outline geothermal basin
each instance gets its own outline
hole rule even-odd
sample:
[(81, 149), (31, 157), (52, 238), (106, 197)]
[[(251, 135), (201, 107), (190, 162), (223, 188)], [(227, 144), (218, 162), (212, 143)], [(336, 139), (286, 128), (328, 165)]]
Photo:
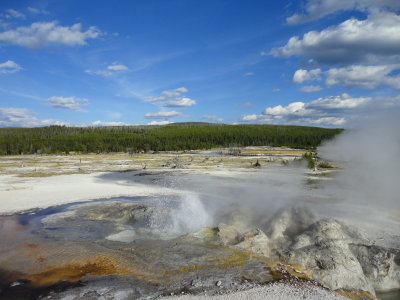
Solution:
[[(329, 169), (309, 170), (298, 160), (304, 152), (279, 149), (279, 158), (270, 155), (229, 157), (197, 154), (94, 155), (90, 156), (22, 156), (0, 159), (0, 299), (154, 299), (160, 297), (199, 297), (216, 294), (225, 297), (253, 298), (257, 295), (264, 295), (262, 299), (278, 299), (276, 292), (285, 299), (376, 299), (398, 299), (400, 286), (400, 221), (392, 181), (382, 174), (392, 174), (390, 165), (385, 165), (384, 173), (377, 167), (365, 169), (359, 162), (348, 171), (340, 163)], [(256, 158), (262, 166), (255, 169)]]

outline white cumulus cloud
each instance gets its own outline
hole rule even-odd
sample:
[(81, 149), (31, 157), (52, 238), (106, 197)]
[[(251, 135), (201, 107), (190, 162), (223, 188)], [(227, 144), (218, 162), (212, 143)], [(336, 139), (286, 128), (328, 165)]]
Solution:
[(245, 122), (254, 121), (260, 123), (270, 123), (291, 124), (310, 125), (341, 126), (347, 123), (347, 119), (362, 115), (369, 111), (373, 111), (377, 109), (386, 109), (400, 106), (400, 97), (379, 98), (361, 97), (353, 97), (348, 94), (344, 93), (340, 95), (319, 98), (308, 102), (292, 102), (285, 106), (279, 105), (266, 108), (261, 115), (254, 114), (242, 116), (240, 120)]
[(81, 110), (83, 106), (87, 105), (89, 101), (86, 99), (82, 98), (70, 97), (66, 97), (54, 96), (47, 99), (48, 104), (49, 104), (54, 107), (77, 111)]
[(89, 27), (86, 31), (82, 31), (82, 26), (78, 23), (71, 26), (59, 26), (56, 21), (52, 22), (41, 22), (33, 23), (29, 26), (21, 27), (11, 30), (5, 31), (0, 33), (0, 42), (35, 49), (41, 48), (50, 45), (82, 46), (86, 44), (86, 40), (98, 38), (102, 33), (94, 26)]
[(163, 106), (168, 107), (186, 107), (191, 106), (196, 104), (196, 101), (190, 98), (186, 97), (181, 97), (183, 98), (178, 98), (171, 100), (168, 101), (162, 104)]
[(298, 24), (307, 22), (315, 20), (338, 11), (355, 10), (361, 11), (365, 12), (366, 11), (386, 9), (390, 9), (395, 10), (400, 8), (400, 2), (396, 0), (330, 0), (308, 0), (305, 5), (305, 12), (301, 14), (297, 13), (291, 16), (286, 19), (288, 24)]
[(301, 69), (298, 70), (294, 73), (293, 80), (296, 83), (301, 83), (305, 81), (318, 80), (320, 80), (321, 71), (322, 70), (318, 68), (316, 69), (309, 70)]
[(372, 99), (368, 97), (361, 97), (355, 98), (346, 93), (344, 93), (338, 96), (332, 96), (319, 98), (308, 103), (305, 107), (309, 109), (320, 109), (318, 110), (327, 109), (344, 109), (355, 108), (360, 106), (370, 101)]
[(178, 88), (170, 90), (165, 90), (161, 92), (162, 95), (160, 96), (148, 97), (145, 99), (145, 102), (159, 102), (167, 100), (171, 100), (171, 99), (179, 97), (184, 93), (188, 92), (188, 89), (184, 87), (179, 87), (181, 88)]
[(373, 89), (377, 87), (382, 85), (386, 85), (391, 87), (395, 89), (400, 89), (400, 76), (389, 76), (392, 71), (400, 69), (400, 65), (396, 64), (397, 65), (355, 65), (347, 67), (339, 68), (332, 68), (326, 71), (326, 84), (330, 86), (335, 85), (344, 85), (350, 87), (359, 87), (369, 89)]
[(37, 119), (28, 109), (22, 108), (7, 108), (0, 108), (0, 127), (34, 127), (38, 126), (61, 125), (66, 125), (66, 123), (56, 120), (49, 119), (41, 120)]
[(146, 102), (153, 103), (166, 107), (188, 107), (197, 104), (195, 100), (188, 97), (182, 97), (182, 94), (188, 92), (188, 89), (184, 87), (180, 87), (175, 89), (162, 91), (160, 96), (147, 97), (144, 101)]
[[(326, 85), (330, 87), (333, 86), (344, 86), (352, 88), (354, 87), (367, 89), (371, 90), (381, 86), (388, 86), (395, 89), (400, 89), (400, 75), (392, 75), (393, 71), (400, 70), (400, 64), (383, 64), (381, 65), (354, 65), (338, 68), (332, 68), (322, 71), (320, 69), (306, 70), (301, 69), (296, 71), (293, 77), (293, 81), (297, 83), (301, 83), (305, 81), (317, 81), (324, 80)], [(316, 90), (314, 86), (309, 86), (301, 88), (302, 91), (308, 92)]]
[(256, 114), (248, 114), (250, 115), (246, 115), (242, 116), (240, 120), (243, 121), (247, 122), (250, 121), (255, 121), (259, 118), (258, 117)]
[(310, 31), (304, 34), (302, 38), (295, 36), (290, 38), (286, 45), (280, 48), (274, 49), (270, 53), (276, 57), (283, 57), (298, 56), (320, 64), (338, 64), (371, 63), (381, 62), (383, 58), (390, 59), (400, 55), (400, 16), (391, 12), (380, 12), (371, 13), (366, 20), (361, 20), (354, 18), (347, 20), (338, 25), (327, 28), (321, 31)]
[(279, 118), (286, 115), (305, 115), (310, 114), (310, 110), (309, 112), (305, 107), (305, 103), (301, 102), (293, 102), (286, 106), (282, 106), (280, 105), (266, 108), (263, 113), (265, 115), (270, 115), (276, 117), (274, 118)]
[(14, 62), (10, 60), (7, 61), (3, 63), (0, 63), (0, 74), (5, 74), (14, 73), (19, 71), (23, 68), (21, 66)]

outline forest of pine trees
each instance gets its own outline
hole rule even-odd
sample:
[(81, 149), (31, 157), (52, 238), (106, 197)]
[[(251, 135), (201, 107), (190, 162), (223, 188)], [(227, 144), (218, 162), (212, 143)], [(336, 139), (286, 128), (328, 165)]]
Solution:
[(216, 147), (228, 147), (232, 145), (243, 146), (283, 146), (306, 149), (312, 149), (318, 146), (323, 140), (330, 139), (343, 130), (313, 127), (295, 126), (261, 125), (234, 125), (191, 123), (180, 123), (164, 126), (129, 126), (107, 127), (74, 127), (56, 126), (32, 128), (0, 128), (0, 155), (32, 154), (36, 153), (44, 154), (67, 153), (71, 152), (88, 153), (133, 152), (166, 151), (205, 149)]

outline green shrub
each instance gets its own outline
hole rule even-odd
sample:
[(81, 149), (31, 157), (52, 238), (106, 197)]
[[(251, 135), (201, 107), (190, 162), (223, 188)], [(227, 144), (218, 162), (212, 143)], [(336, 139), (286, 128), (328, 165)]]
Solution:
[(315, 162), (313, 157), (313, 153), (309, 152), (308, 152), (304, 154), (303, 157), (307, 162), (309, 170), (310, 169), (314, 169), (315, 167)]
[(333, 166), (327, 162), (323, 161), (324, 162), (320, 162), (318, 165), (318, 167), (327, 169), (332, 168), (333, 168)]

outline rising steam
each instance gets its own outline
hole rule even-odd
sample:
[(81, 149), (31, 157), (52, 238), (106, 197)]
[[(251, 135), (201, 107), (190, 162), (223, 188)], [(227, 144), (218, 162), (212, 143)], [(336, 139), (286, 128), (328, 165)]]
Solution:
[[(206, 226), (215, 226), (221, 222), (234, 225), (239, 229), (246, 230), (250, 228), (259, 227), (279, 210), (295, 205), (305, 207), (321, 217), (334, 217), (349, 221), (354, 224), (379, 222), (386, 218), (387, 213), (399, 212), (399, 198), (397, 190), (400, 180), (400, 148), (399, 113), (371, 118), (368, 123), (360, 123), (319, 148), (320, 157), (340, 164), (340, 168), (335, 177), (325, 177), (329, 180), (317, 180), (312, 189), (307, 178), (307, 169), (305, 165), (276, 166), (266, 165), (261, 169), (235, 173), (233, 171), (207, 174), (189, 174), (172, 176), (162, 184), (185, 191), (186, 196), (181, 198), (179, 206), (172, 211), (166, 220), (157, 216), (153, 227), (162, 233), (169, 232), (179, 234), (191, 232)], [(386, 212), (379, 215), (377, 211)]]
[(386, 209), (399, 208), (399, 195), (398, 191), (400, 180), (400, 113), (393, 113), (391, 114), (381, 115), (370, 119), (340, 135), (334, 140), (325, 144), (320, 148), (320, 152), (323, 157), (334, 161), (343, 162), (343, 170), (337, 180), (334, 192), (344, 201), (358, 204), (378, 207)]

